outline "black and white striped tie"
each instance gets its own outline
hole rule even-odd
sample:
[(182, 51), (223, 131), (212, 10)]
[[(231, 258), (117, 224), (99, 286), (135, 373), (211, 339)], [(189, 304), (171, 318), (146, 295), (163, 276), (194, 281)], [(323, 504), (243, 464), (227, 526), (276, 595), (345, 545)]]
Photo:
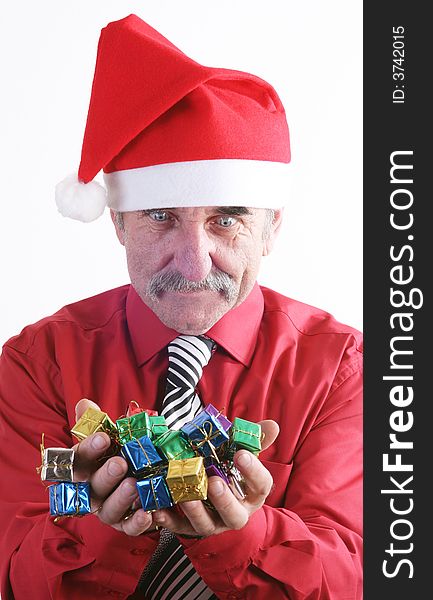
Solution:
[(161, 413), (165, 418), (167, 426), (171, 429), (179, 429), (196, 415), (202, 408), (202, 403), (195, 391), (196, 386), (202, 375), (203, 368), (209, 363), (215, 343), (211, 339), (201, 336), (180, 335), (168, 345), (168, 355), (169, 363), (166, 387)]
[[(195, 390), (196, 386), (202, 375), (203, 369), (208, 363), (216, 346), (212, 339), (202, 336), (180, 335), (168, 345), (169, 364), (166, 387), (161, 413), (170, 429), (179, 429), (193, 418), (204, 407)], [(177, 538), (169, 530), (163, 529), (160, 536), (160, 541), (140, 580), (139, 587), (146, 597), (152, 600), (216, 600), (217, 596), (210, 590), (190, 562)]]

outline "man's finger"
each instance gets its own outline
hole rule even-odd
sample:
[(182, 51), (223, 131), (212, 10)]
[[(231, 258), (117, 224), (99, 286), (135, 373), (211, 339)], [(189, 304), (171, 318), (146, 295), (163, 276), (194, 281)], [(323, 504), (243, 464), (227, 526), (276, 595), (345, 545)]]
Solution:
[(76, 418), (77, 422), (78, 420), (84, 413), (88, 408), (92, 408), (96, 410), (100, 410), (100, 408), (96, 403), (89, 399), (85, 398), (83, 398), (77, 402), (75, 409)]
[(154, 525), (166, 528), (175, 533), (182, 535), (198, 535), (186, 517), (181, 511), (164, 509), (160, 509), (152, 513)]
[(106, 498), (127, 474), (128, 466), (125, 460), (120, 457), (112, 457), (99, 468), (90, 478), (90, 482), (92, 490), (92, 496), (101, 499)]
[(234, 458), (236, 467), (238, 468), (244, 478), (247, 489), (247, 497), (246, 501), (252, 506), (260, 507), (262, 505), (272, 489), (273, 482), (271, 474), (264, 466), (257, 457), (245, 450), (241, 450), (236, 453)]
[(216, 533), (217, 529), (217, 525), (213, 517), (200, 500), (193, 501), (184, 502), (179, 505), (182, 511), (188, 519), (194, 531), (200, 536), (207, 537)]
[(279, 430), (280, 430), (279, 426), (275, 421), (271, 420), (264, 420), (260, 422), (263, 437), (261, 445), (263, 450), (267, 449), (275, 440), (279, 434)]
[(74, 446), (75, 453), (74, 462), (74, 477), (75, 481), (86, 481), (95, 470), (102, 464), (97, 462), (107, 451), (111, 445), (111, 441), (108, 435), (102, 432), (98, 432), (89, 436)]
[(119, 523), (115, 528), (121, 530), (126, 534), (130, 536), (137, 536), (150, 530), (154, 530), (154, 523), (153, 525), (152, 515), (146, 512), (142, 509), (139, 509), (130, 517), (126, 519), (122, 519)]
[(122, 520), (125, 514), (132, 505), (138, 496), (135, 478), (126, 478), (103, 503), (101, 507), (98, 511), (98, 516), (101, 521), (109, 525), (114, 525)]
[(210, 477), (208, 490), (209, 498), (219, 515), (224, 524), (230, 529), (240, 529), (248, 522), (249, 514), (244, 505), (240, 503), (233, 493), (220, 477)]

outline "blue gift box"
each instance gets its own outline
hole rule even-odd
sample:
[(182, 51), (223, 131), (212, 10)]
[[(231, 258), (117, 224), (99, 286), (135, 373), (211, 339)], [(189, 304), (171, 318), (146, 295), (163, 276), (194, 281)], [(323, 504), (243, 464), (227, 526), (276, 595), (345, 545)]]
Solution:
[(173, 506), (173, 502), (164, 477), (163, 475), (156, 475), (158, 476), (151, 477), (138, 481), (136, 485), (142, 506), (145, 511), (152, 511)]
[(128, 442), (121, 447), (121, 453), (128, 463), (134, 476), (140, 475), (153, 472), (157, 468), (163, 465), (164, 461), (148, 436), (142, 436), (141, 438)]
[(187, 436), (193, 448), (205, 457), (214, 456), (214, 449), (219, 447), (229, 439), (229, 436), (222, 425), (215, 416), (210, 415), (205, 409), (195, 416), (193, 420), (181, 427), (181, 431)]
[(90, 501), (90, 484), (87, 482), (72, 483), (74, 482), (62, 482), (49, 486), (50, 514), (54, 516), (61, 516), (70, 515), (70, 516), (87, 514), (91, 512)]

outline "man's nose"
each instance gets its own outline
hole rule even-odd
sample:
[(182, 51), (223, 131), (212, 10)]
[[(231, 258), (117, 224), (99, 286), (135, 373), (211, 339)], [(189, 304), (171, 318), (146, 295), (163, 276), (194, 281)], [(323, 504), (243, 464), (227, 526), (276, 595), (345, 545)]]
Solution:
[(209, 273), (212, 266), (211, 252), (215, 249), (205, 230), (201, 227), (191, 226), (187, 232), (181, 232), (176, 242), (176, 247), (174, 253), (174, 264), (176, 269), (187, 279), (191, 281), (202, 281)]

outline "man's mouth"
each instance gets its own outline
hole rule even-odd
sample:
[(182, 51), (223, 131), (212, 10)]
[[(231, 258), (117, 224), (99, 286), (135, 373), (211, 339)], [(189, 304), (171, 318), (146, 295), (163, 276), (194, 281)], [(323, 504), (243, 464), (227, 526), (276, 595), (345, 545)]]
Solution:
[(217, 269), (213, 269), (206, 278), (198, 282), (187, 280), (183, 275), (176, 271), (159, 273), (153, 276), (149, 282), (147, 292), (150, 298), (157, 302), (162, 297), (165, 292), (175, 292), (182, 295), (192, 294), (205, 291), (212, 292), (216, 292), (222, 295), (229, 304), (236, 296), (236, 286), (232, 277), (226, 273)]

